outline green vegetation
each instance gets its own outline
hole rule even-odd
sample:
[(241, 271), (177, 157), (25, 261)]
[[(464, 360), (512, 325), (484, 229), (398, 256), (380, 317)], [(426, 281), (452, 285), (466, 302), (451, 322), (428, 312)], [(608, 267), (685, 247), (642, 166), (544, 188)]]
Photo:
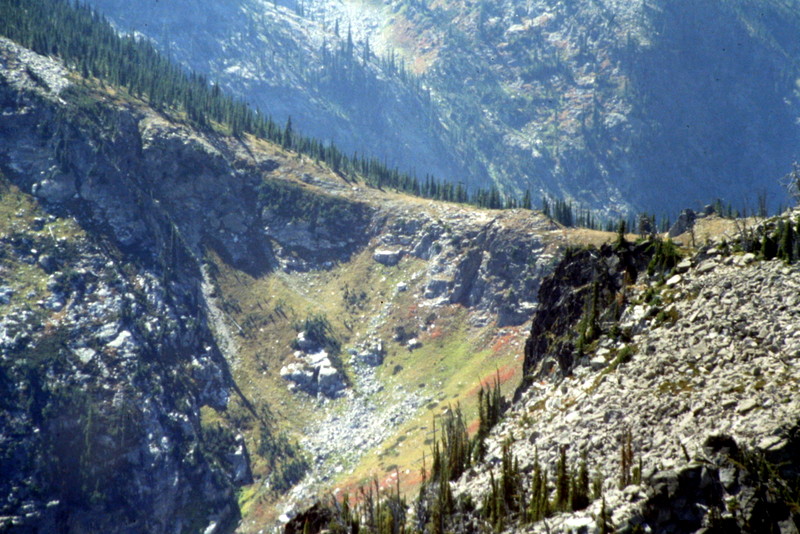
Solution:
[(771, 260), (776, 258), (782, 260), (788, 264), (792, 264), (800, 260), (800, 216), (793, 221), (786, 217), (776, 217), (764, 222), (761, 228), (756, 229), (742, 228), (742, 234), (740, 242), (735, 245), (734, 250), (740, 250), (753, 253), (763, 260)]
[[(319, 314), (312, 314), (301, 321), (294, 324), (294, 329), (298, 332), (305, 332), (307, 339), (318, 346), (327, 350), (332, 355), (338, 354), (341, 349), (341, 343), (335, 335), (332, 327), (326, 316)], [(293, 348), (300, 348), (295, 345)]]
[(485, 447), (484, 442), (490, 431), (500, 420), (506, 407), (501, 394), (499, 377), (497, 375), (493, 386), (485, 389), (482, 383), (478, 398), (479, 428), (474, 438), (473, 453), (476, 462), (482, 460), (485, 454)]
[(601, 313), (599, 298), (599, 283), (596, 279), (592, 284), (592, 290), (589, 298), (586, 304), (584, 313), (578, 323), (577, 328), (578, 336), (576, 344), (576, 349), (579, 353), (583, 353), (587, 346), (597, 339), (602, 333), (599, 322), (599, 317)]
[(305, 475), (309, 468), (308, 462), (298, 452), (298, 446), (289, 442), (284, 434), (275, 435), (268, 424), (261, 424), (257, 454), (265, 459), (270, 469), (268, 480), (268, 486), (271, 491), (278, 495), (285, 493)]
[(668, 273), (680, 262), (682, 258), (675, 244), (669, 238), (665, 241), (659, 238), (652, 240), (649, 246), (652, 256), (647, 268), (647, 273), (651, 276), (657, 273), (663, 277)]

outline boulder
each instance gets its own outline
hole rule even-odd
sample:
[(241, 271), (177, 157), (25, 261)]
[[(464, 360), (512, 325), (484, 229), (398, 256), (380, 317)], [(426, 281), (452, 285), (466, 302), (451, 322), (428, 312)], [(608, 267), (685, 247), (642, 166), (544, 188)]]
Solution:
[(386, 266), (394, 266), (398, 264), (405, 252), (401, 249), (396, 250), (386, 249), (379, 249), (374, 252), (373, 257), (374, 260), (379, 263)]
[(238, 434), (235, 438), (235, 450), (227, 455), (228, 461), (232, 468), (232, 473), (235, 484), (247, 484), (252, 483), (252, 474), (250, 468), (250, 464), (249, 457), (244, 438), (242, 434)]
[(666, 284), (668, 287), (672, 287), (678, 284), (682, 281), (682, 276), (679, 274), (675, 274), (667, 280)]
[(378, 340), (369, 344), (361, 351), (357, 354), (361, 361), (370, 366), (378, 366), (382, 364), (384, 360), (385, 352), (383, 344), (380, 340)]
[(34, 194), (41, 199), (49, 203), (57, 203), (64, 202), (72, 198), (77, 192), (74, 180), (66, 175), (61, 175), (52, 179), (45, 179), (35, 184), (32, 189)]
[(596, 356), (590, 360), (589, 364), (592, 370), (597, 371), (601, 370), (608, 366), (607, 360), (602, 356)]
[(314, 352), (319, 348), (314, 341), (307, 337), (307, 333), (304, 331), (302, 331), (297, 334), (294, 345), (300, 350), (306, 352)]
[(338, 395), (341, 390), (345, 389), (346, 384), (341, 374), (337, 369), (330, 365), (319, 367), (318, 376), (318, 392), (329, 397), (334, 397)]
[(684, 273), (688, 271), (691, 267), (692, 266), (692, 262), (690, 258), (686, 258), (676, 265), (675, 270), (676, 273)]
[(697, 272), (700, 274), (705, 274), (715, 269), (718, 265), (717, 261), (713, 259), (709, 259), (702, 262), (697, 268)]
[(0, 287), (0, 305), (8, 304), (13, 296), (14, 292), (10, 287)]

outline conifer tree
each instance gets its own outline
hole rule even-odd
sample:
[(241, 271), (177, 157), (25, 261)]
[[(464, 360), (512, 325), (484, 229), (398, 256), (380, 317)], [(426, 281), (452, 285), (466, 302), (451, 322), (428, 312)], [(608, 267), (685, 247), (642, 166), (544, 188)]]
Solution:
[(530, 189), (526, 189), (520, 207), (530, 210), (532, 209), (532, 201), (530, 191)]
[(566, 452), (566, 447), (561, 445), (559, 453), (559, 458), (556, 471), (556, 495), (555, 508), (560, 511), (568, 511), (570, 494), (570, 479), (567, 467)]
[(620, 439), (620, 471), (619, 488), (623, 489), (632, 483), (631, 471), (633, 463), (632, 436), (630, 429), (624, 429)]
[(571, 509), (574, 511), (581, 510), (587, 507), (590, 501), (589, 496), (589, 478), (586, 455), (584, 450), (577, 473), (573, 477), (570, 494)]

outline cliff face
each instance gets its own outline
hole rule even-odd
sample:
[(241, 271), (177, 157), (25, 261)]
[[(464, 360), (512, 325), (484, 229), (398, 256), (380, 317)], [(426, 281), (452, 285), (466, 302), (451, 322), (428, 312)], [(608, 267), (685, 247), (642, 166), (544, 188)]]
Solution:
[[(197, 530), (211, 524), (230, 524), (238, 515), (233, 488), (248, 479), (246, 452), (240, 439), (230, 434), (212, 443), (200, 425), (200, 406), (225, 408), (231, 376), (209, 328), (198, 280), (199, 266), (190, 248), (176, 240), (170, 219), (143, 187), (142, 170), (132, 165), (145, 151), (131, 113), (66, 104), (70, 84), (62, 67), (3, 40), (0, 44), (0, 96), (4, 211), (8, 213), (3, 230), (3, 311), (0, 323), (2, 364), (2, 461), (3, 525), (22, 532), (59, 531), (173, 532)], [(29, 194), (44, 200), (46, 212)]]
[[(538, 309), (532, 320), (531, 334), (526, 341), (523, 368), (526, 379), (521, 388), (526, 388), (537, 367), (542, 367), (545, 375), (553, 370), (556, 362), (560, 374), (565, 375), (571, 371), (575, 360), (576, 344), (580, 335), (575, 334), (582, 328), (584, 337), (595, 335), (585, 330), (600, 331), (601, 323), (616, 321), (624, 303), (622, 290), (629, 284), (635, 283), (640, 273), (649, 261), (652, 254), (647, 244), (636, 246), (626, 243), (619, 246), (603, 245), (599, 250), (581, 249), (568, 250), (551, 275), (543, 280), (538, 296)], [(585, 323), (582, 327), (579, 322), (583, 317)]]

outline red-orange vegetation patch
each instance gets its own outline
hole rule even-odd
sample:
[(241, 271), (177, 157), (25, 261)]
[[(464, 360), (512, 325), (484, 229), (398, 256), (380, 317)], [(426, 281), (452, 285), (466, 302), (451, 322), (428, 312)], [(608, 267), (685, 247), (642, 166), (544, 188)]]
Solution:
[(351, 504), (359, 504), (363, 502), (364, 496), (369, 494), (370, 490), (375, 493), (375, 480), (378, 479), (378, 488), (381, 493), (388, 492), (394, 492), (398, 486), (398, 477), (401, 494), (409, 495), (418, 489), (423, 480), (422, 474), (419, 469), (411, 469), (409, 473), (404, 472), (410, 469), (400, 469), (396, 470), (378, 477), (374, 478), (368, 482), (360, 481), (350, 481), (337, 487), (336, 497), (339, 502), (343, 501), (345, 495), (347, 495)]
[(508, 382), (516, 375), (519, 370), (517, 364), (512, 363), (498, 369), (495, 373), (488, 375), (481, 380), (479, 384), (474, 386), (467, 392), (466, 396), (471, 397), (476, 396), (481, 388), (490, 389), (494, 384), (496, 379), (502, 385)]
[(438, 338), (442, 336), (444, 332), (442, 328), (438, 325), (434, 325), (430, 330), (428, 336), (430, 340), (433, 340)]
[(512, 331), (502, 336), (493, 344), (492, 349), (493, 354), (496, 355), (508, 347), (511, 343), (517, 339), (519, 335), (517, 331)]
[(467, 431), (469, 435), (474, 435), (478, 430), (480, 423), (480, 418), (476, 418), (470, 422), (467, 427)]

